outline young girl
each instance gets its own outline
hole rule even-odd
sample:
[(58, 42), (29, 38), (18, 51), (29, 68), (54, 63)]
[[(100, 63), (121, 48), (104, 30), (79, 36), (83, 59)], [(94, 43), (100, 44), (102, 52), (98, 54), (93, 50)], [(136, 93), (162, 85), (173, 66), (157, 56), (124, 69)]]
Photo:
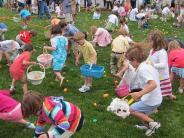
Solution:
[(93, 17), (92, 17), (95, 21), (95, 19), (98, 20), (99, 20), (101, 16), (101, 12), (100, 8), (96, 7), (94, 10)]
[(114, 30), (118, 27), (118, 23), (119, 21), (117, 15), (118, 17), (118, 13), (114, 11), (112, 11), (110, 15), (108, 17), (107, 23), (105, 28), (110, 32), (116, 31)]
[(12, 62), (18, 53), (18, 51), (20, 48), (20, 46), (16, 41), (12, 40), (7, 40), (3, 41), (0, 41), (0, 63), (2, 59), (3, 54), (4, 55), (5, 55), (7, 62), (8, 67), (10, 65), (11, 65)]
[(169, 76), (168, 58), (168, 56), (166, 50), (164, 49), (166, 46), (165, 38), (164, 34), (160, 31), (158, 30), (154, 30), (147, 36), (150, 38), (148, 38), (152, 44), (152, 49), (150, 51), (147, 61), (149, 63), (158, 70), (160, 77), (160, 84), (161, 88), (162, 96), (168, 96), (170, 100), (171, 99), (175, 99), (177, 98), (173, 95), (172, 94), (172, 89), (171, 82)]
[(33, 51), (33, 49), (32, 45), (25, 45), (24, 50), (24, 52), (17, 57), (11, 65), (9, 71), (10, 69), (10, 74), (12, 78), (12, 82), (11, 84), (10, 91), (14, 91), (15, 90), (15, 86), (17, 81), (21, 81), (22, 85), (23, 92), (26, 93), (28, 91), (27, 84), (27, 79), (26, 74), (25, 72), (28, 65), (32, 64), (36, 64), (36, 62), (30, 61), (31, 56)]
[(168, 51), (168, 60), (170, 71), (171, 71), (170, 75), (171, 83), (174, 79), (174, 78), (176, 75), (180, 77), (180, 85), (178, 89), (179, 92), (182, 93), (183, 93), (184, 87), (184, 59), (183, 61), (184, 57), (184, 49), (181, 48), (179, 44), (176, 40), (169, 42)]
[(60, 25), (57, 25), (52, 27), (51, 32), (52, 37), (50, 41), (51, 43), (51, 47), (47, 46), (44, 46), (45, 51), (46, 50), (48, 50), (52, 51), (53, 60), (52, 63), (52, 68), (56, 77), (60, 82), (60, 86), (62, 85), (64, 78), (61, 74), (60, 72), (62, 69), (65, 63), (67, 56), (67, 48), (68, 42), (67, 37), (66, 39), (63, 35), (62, 37), (62, 33)]
[[(79, 60), (82, 53), (84, 60), (85, 64), (96, 64), (97, 60), (97, 54), (92, 44), (85, 40), (85, 36), (84, 33), (80, 32), (77, 32), (74, 36), (73, 38), (76, 43), (78, 43), (79, 47), (80, 54), (79, 52), (77, 56), (76, 54), (76, 59), (75, 64), (78, 65), (80, 60)], [(92, 86), (92, 78), (90, 77), (84, 77), (84, 85), (78, 90), (82, 93), (88, 92)]]
[(183, 2), (180, 7), (180, 14), (177, 18), (178, 24), (179, 27), (183, 25), (184, 25), (184, 2)]
[[(63, 100), (63, 97), (59, 97), (51, 96), (43, 97), (40, 93), (34, 92), (29, 92), (24, 95), (22, 102), (21, 109), (22, 109), (23, 117), (28, 117), (32, 115), (34, 115), (38, 117), (37, 121), (37, 125), (35, 131), (35, 138), (67, 138), (71, 137), (74, 133), (79, 131), (82, 127), (84, 119), (84, 117), (81, 111), (77, 106), (72, 103)], [(44, 127), (47, 123), (51, 125), (50, 129), (46, 132), (44, 132)]]
[(103, 28), (97, 28), (96, 26), (92, 26), (91, 28), (91, 32), (93, 37), (93, 42), (95, 46), (96, 44), (96, 42), (99, 46), (103, 47), (106, 47), (107, 46), (111, 43), (112, 39), (112, 38), (108, 31)]
[(129, 35), (129, 29), (126, 23), (126, 19), (123, 17), (121, 17), (120, 20), (120, 28), (125, 29), (125, 30)]
[(174, 18), (174, 14), (172, 10), (170, 9), (173, 9), (168, 6), (170, 5), (166, 5), (163, 9), (162, 12), (162, 16), (161, 20), (166, 22), (166, 21), (172, 17), (173, 18)]
[(12, 98), (11, 97), (10, 93), (12, 93), (8, 90), (0, 90), (0, 119), (6, 121), (14, 122), (22, 124), (23, 124), (27, 127), (26, 128), (36, 129), (35, 128), (34, 124), (31, 123), (23, 119), (21, 108), (21, 103)]
[(141, 88), (139, 91), (131, 93), (130, 94), (132, 97), (136, 102), (131, 105), (130, 108), (130, 113), (133, 117), (134, 116), (144, 122), (146, 126), (145, 126), (147, 130), (146, 129), (145, 135), (150, 136), (160, 127), (160, 123), (155, 121), (148, 115), (153, 112), (155, 108), (159, 107), (162, 101), (161, 88), (160, 90), (159, 79), (159, 75), (157, 70), (150, 65), (145, 62), (146, 57), (143, 51), (140, 47), (133, 47), (128, 50), (126, 54), (127, 59), (129, 60), (131, 65), (135, 68), (135, 76), (132, 80), (130, 84), (131, 89), (132, 88)]

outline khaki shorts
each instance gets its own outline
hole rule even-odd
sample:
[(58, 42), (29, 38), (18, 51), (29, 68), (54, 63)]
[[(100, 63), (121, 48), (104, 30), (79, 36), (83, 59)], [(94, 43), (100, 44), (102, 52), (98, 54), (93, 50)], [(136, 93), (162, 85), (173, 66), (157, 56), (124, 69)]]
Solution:
[(65, 22), (73, 22), (73, 18), (71, 13), (66, 13), (65, 16)]

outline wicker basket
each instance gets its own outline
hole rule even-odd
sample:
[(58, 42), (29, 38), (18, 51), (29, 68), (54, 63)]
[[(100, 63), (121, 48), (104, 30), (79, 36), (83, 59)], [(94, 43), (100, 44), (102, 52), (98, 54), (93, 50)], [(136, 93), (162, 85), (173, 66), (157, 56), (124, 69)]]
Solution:
[(41, 69), (42, 67), (43, 71), (44, 72), (40, 71), (30, 71), (30, 70), (33, 65), (30, 65), (27, 69), (27, 73), (26, 71), (28, 81), (30, 81), (33, 85), (37, 85), (41, 84), (45, 76), (45, 67), (42, 65), (38, 63), (38, 64), (35, 65), (39, 65)]
[(47, 53), (47, 50), (43, 50), (43, 54), (39, 55), (37, 58), (38, 63), (42, 64), (45, 68), (47, 68), (51, 67), (52, 59), (52, 55)]

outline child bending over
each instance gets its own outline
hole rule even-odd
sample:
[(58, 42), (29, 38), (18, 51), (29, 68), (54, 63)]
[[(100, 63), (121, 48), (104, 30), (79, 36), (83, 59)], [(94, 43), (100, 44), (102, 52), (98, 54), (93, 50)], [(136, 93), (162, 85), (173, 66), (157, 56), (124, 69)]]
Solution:
[[(135, 68), (135, 72), (136, 72), (135, 76), (132, 80), (130, 84), (131, 88), (142, 88), (138, 91), (130, 94), (132, 97), (136, 102), (131, 105), (130, 108), (130, 113), (133, 117), (134, 116), (144, 122), (144, 127), (146, 130), (145, 135), (150, 136), (160, 127), (160, 123), (156, 121), (149, 116), (154, 110), (155, 108), (159, 107), (162, 101), (161, 89), (160, 88), (159, 74), (157, 70), (153, 67), (145, 62), (146, 58), (144, 54), (142, 49), (139, 47), (133, 47), (128, 50), (126, 54), (127, 59), (129, 60), (131, 65)], [(136, 125), (137, 128), (142, 128), (138, 125)]]
[[(34, 115), (38, 117), (35, 131), (35, 138), (67, 138), (71, 137), (74, 133), (79, 131), (82, 127), (83, 125), (84, 117), (81, 111), (77, 106), (70, 102), (64, 101), (63, 97), (59, 97), (51, 96), (43, 97), (40, 93), (34, 92), (29, 92), (24, 95), (22, 102), (21, 108), (23, 113), (23, 117), (28, 117), (32, 115)], [(50, 129), (46, 132), (44, 130), (44, 126), (47, 124), (51, 124), (51, 125)]]

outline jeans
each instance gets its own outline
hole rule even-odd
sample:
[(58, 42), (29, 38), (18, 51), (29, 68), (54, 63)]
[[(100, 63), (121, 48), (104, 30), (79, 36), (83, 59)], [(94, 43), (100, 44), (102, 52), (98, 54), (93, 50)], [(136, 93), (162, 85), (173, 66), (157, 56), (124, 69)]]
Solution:
[(49, 19), (51, 18), (51, 15), (48, 7), (46, 1), (39, 1), (38, 4), (39, 14), (39, 18), (43, 18), (43, 17), (44, 11)]

